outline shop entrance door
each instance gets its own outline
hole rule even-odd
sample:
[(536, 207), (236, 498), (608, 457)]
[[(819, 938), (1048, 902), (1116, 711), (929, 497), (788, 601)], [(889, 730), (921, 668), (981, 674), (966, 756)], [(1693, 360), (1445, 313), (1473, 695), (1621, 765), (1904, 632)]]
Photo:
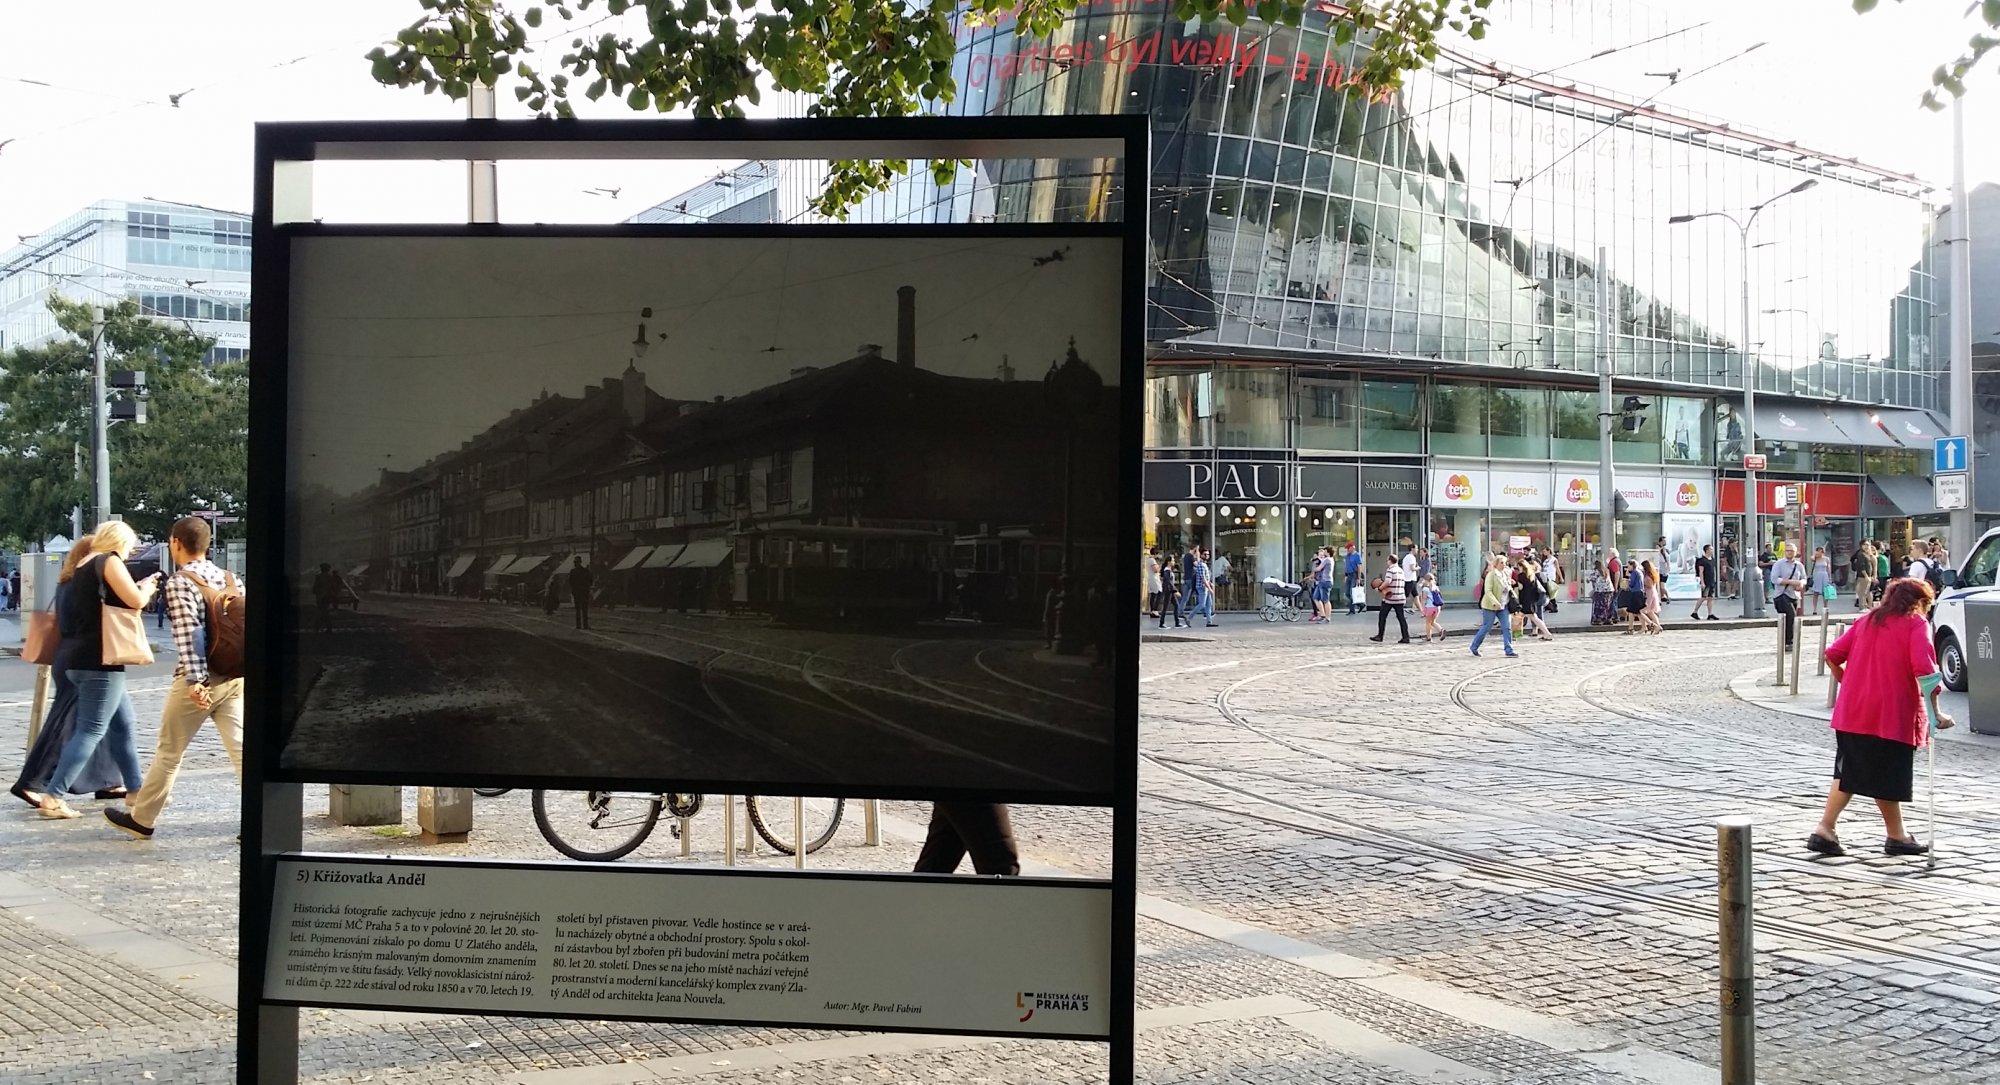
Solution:
[(1404, 508), (1371, 508), (1364, 511), (1365, 540), (1364, 551), (1366, 581), (1371, 581), (1383, 571), (1392, 556), (1399, 559), (1417, 543), (1421, 516), (1419, 510)]

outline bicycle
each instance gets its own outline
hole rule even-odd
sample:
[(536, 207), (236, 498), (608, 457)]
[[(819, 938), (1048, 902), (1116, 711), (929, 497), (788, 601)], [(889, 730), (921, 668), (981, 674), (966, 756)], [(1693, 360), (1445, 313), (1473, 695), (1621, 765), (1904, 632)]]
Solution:
[[(705, 797), (697, 794), (606, 791), (556, 791), (537, 789), (532, 792), (533, 815), (539, 831), (557, 851), (582, 861), (614, 861), (634, 851), (651, 836), (664, 809), (676, 819), (695, 817), (703, 807)], [(834, 837), (843, 817), (845, 799), (805, 799), (803, 834), (807, 855), (820, 850)], [(796, 855), (790, 799), (770, 799), (780, 803), (782, 812), (773, 824), (765, 819), (756, 796), (743, 797), (753, 830), (770, 846), (783, 855)], [(672, 836), (679, 837), (679, 824), (669, 826)]]

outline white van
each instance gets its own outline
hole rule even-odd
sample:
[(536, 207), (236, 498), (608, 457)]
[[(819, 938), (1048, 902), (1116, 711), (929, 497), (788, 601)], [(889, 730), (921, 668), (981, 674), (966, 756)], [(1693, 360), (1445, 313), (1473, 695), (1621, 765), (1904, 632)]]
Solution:
[(1972, 645), (1965, 631), (1965, 601), (1969, 598), (2000, 599), (2000, 586), (1996, 586), (1996, 570), (2000, 568), (2000, 527), (1987, 531), (1980, 537), (1957, 571), (1954, 586), (1941, 593), (1932, 613), (1932, 635), (1940, 669), (1948, 689), (1963, 693), (1969, 684), (1965, 653)]

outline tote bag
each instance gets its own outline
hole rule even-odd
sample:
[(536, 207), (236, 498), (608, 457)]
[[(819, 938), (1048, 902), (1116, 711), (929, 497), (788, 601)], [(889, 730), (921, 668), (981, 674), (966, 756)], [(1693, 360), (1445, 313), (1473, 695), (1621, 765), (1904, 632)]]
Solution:
[(31, 664), (47, 666), (53, 663), (60, 640), (55, 614), (52, 609), (47, 611), (37, 611), (29, 613), (21, 658)]
[[(154, 655), (144, 629), (144, 612), (107, 602), (101, 602), (101, 662), (106, 665), (151, 665), (154, 661)], [(109, 598), (111, 588), (104, 584), (104, 597)]]

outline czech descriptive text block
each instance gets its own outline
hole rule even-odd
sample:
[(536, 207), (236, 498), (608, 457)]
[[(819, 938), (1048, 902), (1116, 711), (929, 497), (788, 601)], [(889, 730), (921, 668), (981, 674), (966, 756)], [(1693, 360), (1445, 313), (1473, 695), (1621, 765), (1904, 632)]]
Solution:
[(914, 1029), (1098, 1039), (1109, 1037), (1111, 886), (1100, 881), (941, 879), (891, 875), (776, 873), (528, 863), (497, 865), (416, 860), (354, 861), (343, 857), (289, 856), (280, 858), (265, 976), (267, 1002), (427, 1011), (669, 1019), (881, 1029)]

